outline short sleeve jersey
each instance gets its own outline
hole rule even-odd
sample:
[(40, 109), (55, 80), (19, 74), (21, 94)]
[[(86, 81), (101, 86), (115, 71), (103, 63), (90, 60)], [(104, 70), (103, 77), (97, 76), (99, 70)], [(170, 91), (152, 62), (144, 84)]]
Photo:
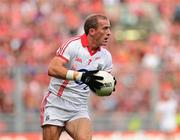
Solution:
[[(86, 72), (84, 71), (97, 70), (103, 70), (109, 72), (111, 72), (112, 68), (112, 57), (110, 53), (106, 48), (100, 47), (97, 51), (93, 52), (92, 52), (88, 46), (88, 42), (86, 34), (72, 38), (65, 43), (60, 47), (58, 49), (56, 53), (56, 55), (66, 60), (67, 62), (65, 66), (68, 69), (72, 70)], [(87, 101), (90, 91), (89, 87), (85, 84), (80, 81), (63, 80), (52, 77), (49, 86), (49, 91), (59, 96), (64, 99), (76, 104), (87, 104)]]

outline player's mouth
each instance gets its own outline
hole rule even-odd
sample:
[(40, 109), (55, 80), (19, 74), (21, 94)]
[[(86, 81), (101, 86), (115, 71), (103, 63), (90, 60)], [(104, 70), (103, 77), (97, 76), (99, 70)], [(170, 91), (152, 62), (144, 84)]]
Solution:
[(108, 37), (105, 37), (103, 41), (103, 45), (106, 45), (108, 41)]
[(108, 37), (105, 37), (104, 40), (107, 41), (108, 39)]

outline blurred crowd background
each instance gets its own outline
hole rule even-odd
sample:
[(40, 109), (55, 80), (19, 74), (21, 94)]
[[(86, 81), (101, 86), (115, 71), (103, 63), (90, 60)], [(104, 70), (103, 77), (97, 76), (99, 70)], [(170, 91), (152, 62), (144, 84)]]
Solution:
[(175, 123), (172, 127), (167, 129), (175, 131), (180, 129), (180, 4), (178, 0), (51, 0), (0, 0), (0, 132), (21, 131), (36, 131), (40, 130), (39, 123), (39, 109), (42, 98), (47, 90), (49, 79), (47, 72), (47, 67), (50, 60), (51, 60), (59, 46), (70, 37), (83, 33), (83, 24), (85, 17), (92, 13), (104, 13), (110, 19), (112, 27), (112, 36), (107, 49), (112, 53), (114, 66), (112, 72), (115, 76), (117, 80), (117, 84), (116, 91), (109, 97), (101, 97), (91, 94), (90, 101), (90, 108), (95, 130), (167, 130), (162, 121), (165, 117)]

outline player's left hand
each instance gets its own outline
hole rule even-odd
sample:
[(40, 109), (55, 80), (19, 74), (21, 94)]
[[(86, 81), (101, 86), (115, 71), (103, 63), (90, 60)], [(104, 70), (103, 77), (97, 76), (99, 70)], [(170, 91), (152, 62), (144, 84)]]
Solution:
[(102, 83), (97, 80), (103, 80), (103, 77), (95, 75), (99, 70), (91, 70), (93, 71), (88, 71), (83, 73), (81, 79), (82, 82), (89, 86), (91, 90), (95, 92), (95, 89), (100, 89), (101, 87), (102, 85), (103, 87), (103, 83)]

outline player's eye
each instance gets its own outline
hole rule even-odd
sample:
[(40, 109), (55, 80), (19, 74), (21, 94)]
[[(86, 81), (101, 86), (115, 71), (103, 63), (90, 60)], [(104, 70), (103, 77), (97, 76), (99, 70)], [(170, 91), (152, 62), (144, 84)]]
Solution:
[(102, 29), (105, 30), (110, 30), (110, 27), (108, 26), (106, 26)]

